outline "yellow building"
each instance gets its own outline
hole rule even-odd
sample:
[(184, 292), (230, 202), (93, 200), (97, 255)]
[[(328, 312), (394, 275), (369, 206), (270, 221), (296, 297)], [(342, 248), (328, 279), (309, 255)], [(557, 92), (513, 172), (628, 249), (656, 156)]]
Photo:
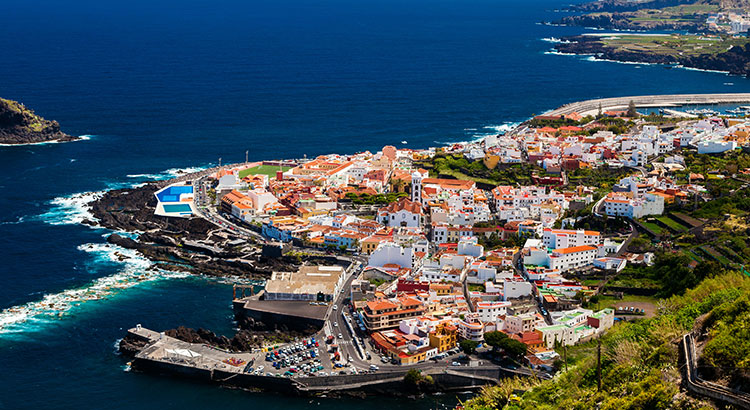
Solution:
[(435, 291), (437, 296), (442, 296), (449, 295), (452, 291), (452, 284), (431, 283), (429, 287), (430, 291)]
[(438, 352), (441, 353), (456, 346), (457, 340), (457, 334), (458, 332), (457, 327), (449, 323), (442, 323), (437, 326), (435, 330), (429, 334), (430, 346), (438, 349)]

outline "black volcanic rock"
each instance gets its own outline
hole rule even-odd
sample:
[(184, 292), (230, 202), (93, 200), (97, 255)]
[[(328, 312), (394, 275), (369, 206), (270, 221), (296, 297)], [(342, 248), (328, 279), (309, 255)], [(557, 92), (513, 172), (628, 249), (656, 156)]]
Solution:
[(60, 142), (77, 140), (80, 138), (71, 136), (62, 132), (57, 121), (49, 121), (35, 114), (33, 110), (29, 109), (19, 102), (0, 98), (0, 143), (5, 144), (24, 144), (45, 142), (52, 141), (60, 141)]
[(119, 352), (128, 357), (133, 357), (148, 344), (145, 340), (137, 338), (128, 334), (120, 341), (118, 348)]
[(314, 328), (308, 333), (304, 333), (289, 331), (254, 331), (242, 329), (237, 332), (231, 339), (224, 336), (220, 336), (208, 330), (202, 328), (194, 329), (181, 326), (177, 328), (164, 331), (165, 335), (190, 343), (199, 344), (204, 344), (230, 351), (239, 352), (249, 351), (262, 345), (263, 341), (267, 339), (285, 343), (293, 340), (296, 338), (304, 337), (315, 332)]
[(138, 249), (140, 245), (136, 241), (130, 238), (121, 236), (121, 235), (114, 233), (107, 238), (107, 242), (120, 246), (127, 249)]

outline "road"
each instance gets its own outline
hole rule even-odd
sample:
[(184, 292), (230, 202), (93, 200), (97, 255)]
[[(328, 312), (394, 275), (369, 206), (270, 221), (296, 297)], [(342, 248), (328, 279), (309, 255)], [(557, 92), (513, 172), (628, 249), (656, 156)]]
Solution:
[(216, 207), (212, 204), (212, 200), (206, 196), (207, 188), (207, 184), (206, 179), (209, 174), (205, 174), (193, 182), (194, 188), (194, 202), (197, 216), (201, 217), (215, 224), (222, 229), (247, 240), (254, 240), (263, 243), (268, 242), (261, 234), (246, 228), (239, 223), (231, 221), (216, 211)]

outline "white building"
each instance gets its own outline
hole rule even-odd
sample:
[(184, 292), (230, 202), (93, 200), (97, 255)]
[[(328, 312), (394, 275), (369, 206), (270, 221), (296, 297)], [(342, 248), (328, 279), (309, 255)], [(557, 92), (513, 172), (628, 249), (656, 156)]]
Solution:
[(544, 246), (551, 249), (564, 248), (587, 245), (598, 245), (601, 240), (601, 236), (600, 232), (587, 230), (566, 230), (545, 228), (543, 234), (542, 240)]
[(403, 268), (407, 268), (411, 269), (413, 267), (415, 255), (414, 256), (413, 248), (401, 246), (393, 242), (383, 242), (369, 255), (368, 266), (377, 267), (383, 267), (389, 264), (394, 264)]
[(403, 198), (398, 201), (390, 204), (378, 210), (377, 216), (377, 220), (386, 226), (395, 227), (421, 227), (424, 221), (424, 216), (421, 204), (417, 202), (413, 202), (406, 198)]
[(479, 320), (485, 323), (495, 323), (498, 316), (505, 315), (507, 311), (507, 307), (511, 306), (510, 302), (502, 301), (497, 301), (493, 302), (476, 302), (476, 312), (479, 316)]
[(613, 192), (608, 195), (604, 202), (604, 212), (609, 216), (621, 216), (633, 219), (637, 219), (649, 215), (661, 215), (664, 210), (664, 197), (655, 193), (647, 193), (641, 198), (636, 198), (618, 193)]
[(583, 246), (579, 246), (567, 248), (562, 248), (554, 250), (549, 257), (549, 269), (557, 269), (563, 272), (593, 264), (594, 259), (596, 258), (598, 249), (594, 246), (585, 245)]
[(529, 282), (520, 278), (507, 278), (503, 280), (503, 293), (505, 300), (519, 298), (529, 296), (532, 294), (532, 284)]

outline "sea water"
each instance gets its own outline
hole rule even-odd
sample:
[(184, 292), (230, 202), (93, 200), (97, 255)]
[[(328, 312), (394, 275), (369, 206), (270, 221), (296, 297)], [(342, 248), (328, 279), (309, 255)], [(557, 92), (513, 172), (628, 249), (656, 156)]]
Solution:
[(30, 0), (4, 3), (0, 8), (0, 96), (21, 101), (43, 116), (59, 121), (64, 132), (87, 137), (77, 142), (0, 148), (0, 409), (34, 408), (117, 409), (250, 407), (255, 408), (421, 408), (450, 407), (465, 396), (446, 395), (417, 401), (401, 400), (307, 399), (223, 389), (198, 383), (130, 372), (113, 347), (129, 327), (139, 324), (159, 331), (177, 326), (204, 327), (229, 336), (234, 332), (230, 302), (232, 280), (214, 280), (159, 270), (135, 253), (106, 243), (107, 230), (80, 224), (91, 217), (87, 204), (108, 189), (132, 186), (217, 164), (243, 161), (247, 149), (251, 160), (309, 157), (330, 152), (351, 153), (393, 145), (414, 148), (472, 140), (508, 130), (512, 125), (565, 103), (589, 98), (646, 94), (750, 91), (748, 80), (723, 74), (596, 61), (547, 53), (559, 38), (586, 30), (537, 24), (560, 17), (555, 11), (570, 1), (554, 0), (449, 0), (197, 1), (136, 0), (128, 2)]

